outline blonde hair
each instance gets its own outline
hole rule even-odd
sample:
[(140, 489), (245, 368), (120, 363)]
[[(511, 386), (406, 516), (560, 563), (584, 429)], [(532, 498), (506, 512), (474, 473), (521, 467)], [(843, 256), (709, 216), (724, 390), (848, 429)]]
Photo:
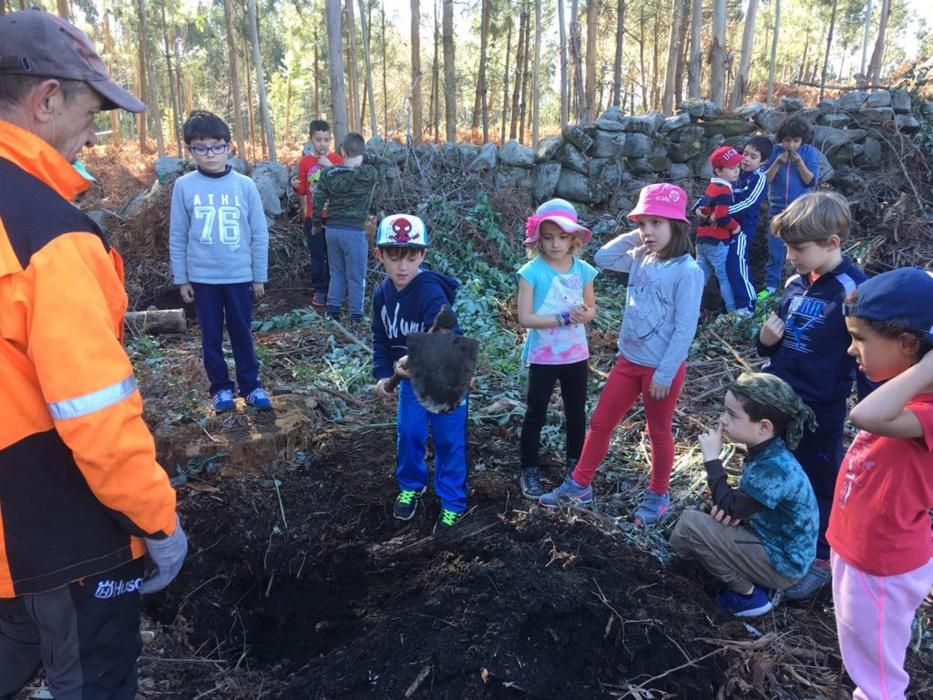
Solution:
[[(532, 244), (526, 246), (526, 253), (528, 258), (532, 259), (543, 255), (543, 251), (541, 247), (540, 228), (549, 223), (554, 225), (561, 233), (566, 233), (555, 223), (551, 221), (545, 221), (540, 224), (538, 236), (537, 240)], [(571, 234), (566, 234), (571, 236), (571, 244), (569, 252), (570, 255), (576, 257), (582, 249), (584, 245), (582, 238), (582, 232)]]
[(851, 226), (852, 218), (851, 210), (845, 197), (835, 192), (821, 191), (806, 194), (793, 201), (787, 208), (773, 219), (770, 224), (771, 232), (782, 239), (787, 244), (799, 244), (807, 242), (825, 243), (833, 235), (837, 236), (841, 243), (846, 241)]

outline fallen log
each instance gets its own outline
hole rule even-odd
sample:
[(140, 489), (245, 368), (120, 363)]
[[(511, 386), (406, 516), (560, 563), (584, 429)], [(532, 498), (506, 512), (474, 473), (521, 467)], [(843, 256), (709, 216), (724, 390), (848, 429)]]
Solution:
[(125, 312), (124, 323), (127, 332), (134, 335), (143, 334), (184, 333), (187, 327), (184, 309), (169, 309), (167, 310), (150, 310), (135, 312)]

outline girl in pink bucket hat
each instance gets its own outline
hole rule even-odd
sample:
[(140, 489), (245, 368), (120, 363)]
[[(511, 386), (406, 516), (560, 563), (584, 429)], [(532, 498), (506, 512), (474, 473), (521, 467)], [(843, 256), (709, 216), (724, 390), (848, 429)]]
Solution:
[(619, 354), (593, 414), (580, 458), (574, 470), (557, 489), (541, 497), (538, 502), (545, 507), (556, 507), (566, 501), (587, 505), (593, 501), (592, 483), (599, 465), (607, 453), (612, 432), (641, 395), (643, 402), (651, 448), (651, 470), (649, 486), (633, 515), (635, 522), (645, 525), (656, 524), (670, 507), (669, 483), (674, 459), (672, 420), (685, 375), (687, 354), (696, 332), (704, 280), (702, 272), (691, 255), (690, 228), (686, 215), (687, 194), (677, 185), (662, 183), (646, 186), (641, 190), (637, 206), (627, 217), (638, 225), (638, 230), (621, 234), (603, 246), (594, 256), (599, 268), (629, 273), (626, 303), (618, 344)]
[(547, 408), (556, 383), (560, 381), (566, 421), (566, 459), (571, 465), (579, 458), (585, 436), (586, 420), (586, 399), (589, 352), (585, 325), (594, 319), (596, 312), (593, 281), (597, 274), (596, 269), (576, 256), (591, 236), (590, 230), (578, 223), (577, 213), (573, 205), (563, 199), (552, 199), (543, 203), (527, 221), (525, 243), (531, 260), (518, 270), (518, 321), (527, 331), (522, 358), (529, 366), (527, 406), (520, 439), (521, 473), (519, 483), (523, 495), (536, 499), (546, 493), (540, 482), (539, 463), (540, 434), (547, 418)]

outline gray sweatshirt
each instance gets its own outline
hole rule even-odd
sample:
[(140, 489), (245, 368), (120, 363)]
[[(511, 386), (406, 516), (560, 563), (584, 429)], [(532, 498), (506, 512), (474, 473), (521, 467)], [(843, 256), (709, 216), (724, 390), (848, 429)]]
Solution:
[(211, 177), (197, 171), (186, 174), (175, 181), (171, 209), (169, 240), (171, 266), (175, 284), (195, 283), (226, 284), (267, 281), (268, 245), (269, 238), (266, 220), (258, 190), (250, 178), (231, 170), (219, 177)]
[(620, 353), (628, 360), (639, 365), (657, 368), (652, 379), (660, 385), (670, 387), (679, 367), (685, 360), (696, 331), (705, 277), (696, 262), (688, 253), (669, 260), (660, 260), (641, 243), (638, 230), (620, 235), (601, 247), (594, 256), (595, 265), (603, 269), (629, 273), (626, 302), (618, 344)]

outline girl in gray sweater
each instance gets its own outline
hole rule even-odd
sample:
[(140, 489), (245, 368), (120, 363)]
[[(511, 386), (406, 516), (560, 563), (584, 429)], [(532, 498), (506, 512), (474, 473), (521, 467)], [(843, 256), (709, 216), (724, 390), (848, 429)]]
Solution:
[(581, 456), (572, 474), (557, 489), (539, 498), (544, 507), (556, 507), (565, 500), (587, 505), (593, 501), (592, 482), (599, 464), (607, 453), (612, 432), (640, 396), (643, 400), (651, 449), (651, 474), (649, 487), (634, 514), (634, 521), (644, 525), (654, 525), (670, 507), (669, 483), (674, 459), (672, 420), (685, 375), (687, 354), (696, 331), (704, 281), (702, 272), (690, 253), (689, 225), (686, 215), (687, 194), (677, 185), (662, 183), (647, 186), (641, 190), (638, 203), (628, 218), (638, 224), (638, 230), (621, 234), (603, 246), (594, 256), (598, 268), (629, 273), (626, 303), (619, 339), (619, 355), (594, 411)]

